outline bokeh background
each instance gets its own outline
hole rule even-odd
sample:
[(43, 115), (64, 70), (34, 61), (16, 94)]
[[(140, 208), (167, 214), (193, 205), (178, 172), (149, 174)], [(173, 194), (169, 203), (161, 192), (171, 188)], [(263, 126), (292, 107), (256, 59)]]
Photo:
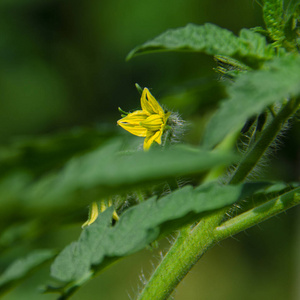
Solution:
[[(237, 34), (240, 29), (264, 25), (259, 4), (253, 0), (125, 0), (0, 0), (0, 142), (4, 144), (21, 137), (51, 134), (79, 127), (97, 127), (105, 125), (113, 130), (121, 130), (116, 127), (116, 120), (120, 117), (117, 108), (122, 107), (125, 111), (139, 107), (139, 96), (134, 86), (136, 82), (151, 89), (152, 93), (171, 110), (177, 110), (191, 124), (185, 138), (188, 143), (198, 144), (206, 121), (215, 107), (218, 100), (224, 98), (224, 91), (213, 68), (215, 64), (212, 57), (194, 53), (164, 53), (139, 56), (126, 63), (126, 55), (136, 46), (154, 37), (168, 29), (183, 26), (190, 22), (200, 24), (210, 22), (226, 28)], [(202, 259), (181, 284), (174, 295), (176, 300), (217, 299), (300, 299), (300, 234), (299, 209), (295, 208), (285, 214), (266, 222), (216, 246)], [(123, 260), (82, 288), (72, 299), (129, 299), (129, 294), (134, 298), (141, 283), (138, 277), (144, 274), (147, 278), (153, 268), (150, 261), (156, 264), (159, 259), (159, 252), (167, 250), (168, 242), (163, 240), (157, 250), (146, 250)], [(267, 179), (296, 181), (300, 179), (299, 123), (283, 135), (282, 145), (261, 173)], [(39, 295), (33, 287), (48, 275), (45, 270), (41, 271), (27, 280), (14, 291), (7, 294), (4, 299), (22, 299), (25, 292), (29, 299), (56, 299), (53, 295)], [(57, 232), (46, 241), (41, 241), (41, 246), (63, 246), (76, 239), (80, 231), (80, 223)]]

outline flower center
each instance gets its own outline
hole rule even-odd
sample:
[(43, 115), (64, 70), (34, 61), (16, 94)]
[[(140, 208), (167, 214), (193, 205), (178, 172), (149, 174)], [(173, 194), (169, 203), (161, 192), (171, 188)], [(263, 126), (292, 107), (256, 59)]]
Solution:
[(162, 116), (161, 116), (158, 114), (154, 114), (152, 115), (151, 115), (143, 121), (140, 122), (140, 125), (150, 131), (156, 131), (160, 130), (163, 124), (164, 124)]

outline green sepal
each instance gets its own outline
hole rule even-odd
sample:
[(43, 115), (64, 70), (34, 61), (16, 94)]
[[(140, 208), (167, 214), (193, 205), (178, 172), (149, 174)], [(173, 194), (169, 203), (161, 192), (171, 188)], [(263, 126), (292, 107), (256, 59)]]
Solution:
[(135, 83), (135, 86), (140, 95), (142, 95), (143, 89), (138, 83)]
[(125, 117), (130, 113), (128, 112), (126, 112), (119, 107), (118, 108), (119, 112), (120, 112), (123, 114), (120, 116)]

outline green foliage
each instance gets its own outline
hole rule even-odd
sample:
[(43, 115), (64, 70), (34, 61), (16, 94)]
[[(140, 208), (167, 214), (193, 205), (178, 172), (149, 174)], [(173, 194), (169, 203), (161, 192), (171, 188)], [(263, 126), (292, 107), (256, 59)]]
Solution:
[(252, 31), (245, 29), (241, 29), (239, 37), (237, 37), (230, 31), (209, 23), (201, 26), (193, 24), (189, 24), (185, 27), (176, 29), (172, 29), (134, 49), (128, 54), (127, 59), (130, 59), (136, 55), (152, 52), (163, 51), (181, 51), (200, 52), (212, 55), (218, 55), (229, 56), (238, 60), (254, 68), (258, 66), (264, 61), (271, 59), (274, 55), (271, 47), (267, 45), (264, 37)]
[(4, 271), (0, 277), (0, 294), (4, 293), (8, 289), (21, 280), (25, 278), (38, 267), (51, 259), (55, 256), (55, 252), (51, 250), (36, 250), (25, 257), (19, 259), (15, 261)]
[[(146, 153), (140, 151), (136, 152), (120, 152), (121, 146), (121, 140), (114, 140), (88, 153), (72, 159), (58, 172), (45, 176), (28, 186), (22, 182), (23, 177), (17, 174), (2, 181), (0, 188), (1, 197), (0, 206), (0, 216), (7, 218), (8, 210), (12, 215), (16, 212), (12, 209), (17, 205), (20, 209), (19, 214), (24, 216), (41, 215), (50, 217), (54, 211), (57, 216), (66, 214), (66, 208), (68, 213), (86, 205), (95, 199), (99, 200), (107, 196), (156, 183), (181, 176), (189, 176), (199, 174), (213, 167), (229, 164), (236, 160), (236, 156), (226, 153), (209, 152), (190, 147), (177, 146), (167, 150), (154, 149)], [(20, 189), (11, 197), (9, 191), (19, 180)]]
[(254, 115), (259, 114), (265, 110), (267, 106), (285, 101), (288, 97), (297, 97), (300, 93), (300, 88), (299, 84), (300, 78), (300, 58), (297, 56), (284, 56), (273, 60), (264, 65), (264, 69), (246, 73), (240, 75), (237, 79), (228, 89), (228, 99), (222, 102), (220, 108), (212, 118), (207, 127), (203, 142), (205, 147), (211, 147), (222, 140), (226, 134), (242, 128), (242, 126), (247, 119)]
[[(170, 220), (176, 220), (177, 224), (181, 224), (180, 220), (189, 214), (189, 220), (192, 220), (201, 213), (224, 207), (240, 200), (269, 185), (265, 183), (248, 184), (233, 186), (223, 186), (215, 182), (206, 184), (202, 185), (194, 189), (190, 186), (186, 186), (172, 193), (157, 200), (155, 196), (142, 203), (127, 210), (121, 217), (115, 226), (110, 225), (112, 217), (112, 209), (107, 210), (101, 214), (97, 221), (89, 227), (83, 231), (78, 241), (66, 247), (58, 256), (54, 262), (51, 270), (52, 276), (60, 280), (68, 283), (74, 281), (77, 286), (79, 282), (83, 282), (82, 278), (92, 276), (91, 269), (97, 270), (102, 269), (101, 264), (105, 257), (115, 258), (125, 256), (141, 250), (154, 241), (160, 236), (170, 232)], [(172, 230), (177, 229), (177, 226), (172, 223)]]
[(267, 29), (270, 33), (270, 37), (275, 41), (277, 41), (283, 39), (284, 35), (283, 28), (283, 4), (281, 0), (268, 0), (264, 2), (263, 11), (264, 19)]
[(274, 46), (284, 46), (287, 50), (296, 52), (295, 44), (297, 44), (297, 40), (299, 33), (297, 24), (299, 16), (299, 1), (297, 0), (284, 1), (278, 0), (265, 0), (263, 8), (264, 19), (267, 29), (267, 35), (270, 40), (274, 42)]
[[(53, 259), (50, 274), (55, 283), (47, 286), (46, 291), (61, 293), (61, 299), (67, 299), (86, 282), (120, 259), (148, 247), (171, 234), (177, 234), (177, 239), (137, 299), (166, 299), (200, 257), (211, 247), (223, 239), (251, 227), (300, 203), (299, 182), (290, 183), (277, 180), (271, 183), (268, 173), (254, 181), (249, 175), (260, 163), (262, 157), (266, 156), (289, 120), (297, 120), (296, 115), (300, 106), (299, 1), (264, 0), (263, 15), (266, 28), (241, 29), (238, 36), (228, 30), (209, 23), (202, 25), (189, 24), (185, 27), (170, 29), (132, 50), (126, 58), (130, 59), (141, 54), (160, 52), (195, 52), (214, 56), (226, 95), (221, 100), (213, 99), (214, 104), (220, 101), (217, 107), (195, 98), (200, 103), (188, 109), (196, 121), (199, 115), (195, 108), (201, 106), (201, 119), (187, 127), (179, 115), (168, 110), (168, 122), (161, 123), (162, 113), (149, 115), (132, 113), (131, 125), (139, 128), (134, 132), (141, 136), (125, 140), (120, 135), (121, 129), (111, 125), (95, 126), (91, 128), (76, 128), (61, 133), (36, 137), (18, 138), (0, 146), (0, 267), (7, 265), (6, 256), (13, 262), (0, 277), (0, 292), (4, 293), (35, 271), (37, 267)], [(93, 213), (98, 217), (94, 223), (83, 229), (77, 241), (71, 242), (71, 236), (61, 240), (53, 238), (54, 229), (59, 235), (64, 225), (73, 225), (79, 230), (87, 216), (86, 207), (94, 202), (103, 204)], [(149, 151), (143, 152), (141, 147), (144, 131), (139, 134), (141, 119), (147, 118), (147, 139), (155, 131), (164, 133), (161, 145), (157, 145), (161, 138), (156, 137)], [(206, 125), (194, 136), (197, 146), (192, 146), (183, 139), (185, 131)], [(118, 92), (114, 105), (118, 107), (118, 101), (127, 98), (126, 91), (118, 90), (114, 85), (113, 92)], [(51, 250), (35, 250), (45, 243), (57, 248), (59, 254)], [(241, 154), (237, 153), (237, 145), (243, 144)], [(187, 83), (185, 97), (189, 97), (190, 88)], [(21, 251), (26, 258), (15, 260)], [(191, 102), (179, 99), (187, 108)], [(193, 84), (198, 88), (199, 80)], [(246, 122), (246, 129), (240, 130)], [(170, 95), (169, 104), (174, 100)], [(123, 107), (127, 111), (132, 107)], [(84, 70), (81, 79), (85, 78)]]
[(300, 1), (298, 0), (290, 0), (288, 1), (284, 1), (284, 17), (285, 21), (286, 21), (292, 17), (292, 15), (296, 15), (294, 16), (299, 17), (299, 13), (298, 9), (300, 4)]

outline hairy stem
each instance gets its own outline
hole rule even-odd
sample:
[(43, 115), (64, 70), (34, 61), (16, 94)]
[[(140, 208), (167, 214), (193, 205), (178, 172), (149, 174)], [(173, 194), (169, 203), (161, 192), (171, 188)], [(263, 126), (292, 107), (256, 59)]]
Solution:
[[(296, 201), (288, 195), (286, 196), (265, 204), (260, 207), (243, 214), (241, 216), (228, 221), (221, 226), (220, 225), (228, 208), (223, 208), (204, 216), (198, 224), (191, 231), (185, 227), (183, 231), (179, 233), (178, 237), (161, 263), (155, 271), (144, 289), (139, 295), (138, 300), (148, 300), (152, 299), (161, 300), (167, 299), (176, 287), (194, 265), (202, 256), (207, 250), (220, 240), (252, 226), (300, 202), (299, 196)], [(299, 106), (300, 99), (293, 99), (287, 103), (269, 125), (263, 132), (260, 138), (250, 151), (243, 158), (229, 183), (233, 184), (237, 184), (243, 181), (260, 159), (277, 135), (288, 118), (293, 115)]]
[(299, 187), (264, 203), (223, 223), (214, 230), (214, 236), (219, 240), (221, 240), (238, 233), (270, 218), (300, 203), (300, 187)]
[(187, 228), (184, 228), (183, 232), (180, 232), (178, 237), (161, 263), (153, 274), (148, 283), (138, 298), (140, 300), (148, 300), (153, 299), (160, 300), (167, 299), (174, 289), (189, 271), (193, 265), (197, 262), (206, 251), (214, 245), (215, 241), (213, 233), (213, 229), (218, 226), (224, 215), (224, 210), (217, 213), (210, 214), (203, 218), (193, 230), (187, 232)]
[(287, 103), (262, 133), (259, 139), (250, 151), (246, 153), (240, 162), (236, 170), (229, 183), (232, 184), (236, 184), (242, 182), (250, 173), (264, 154), (270, 145), (274, 140), (279, 132), (281, 131), (282, 127), (287, 120), (293, 115), (299, 106), (300, 100), (298, 99), (292, 99)]

